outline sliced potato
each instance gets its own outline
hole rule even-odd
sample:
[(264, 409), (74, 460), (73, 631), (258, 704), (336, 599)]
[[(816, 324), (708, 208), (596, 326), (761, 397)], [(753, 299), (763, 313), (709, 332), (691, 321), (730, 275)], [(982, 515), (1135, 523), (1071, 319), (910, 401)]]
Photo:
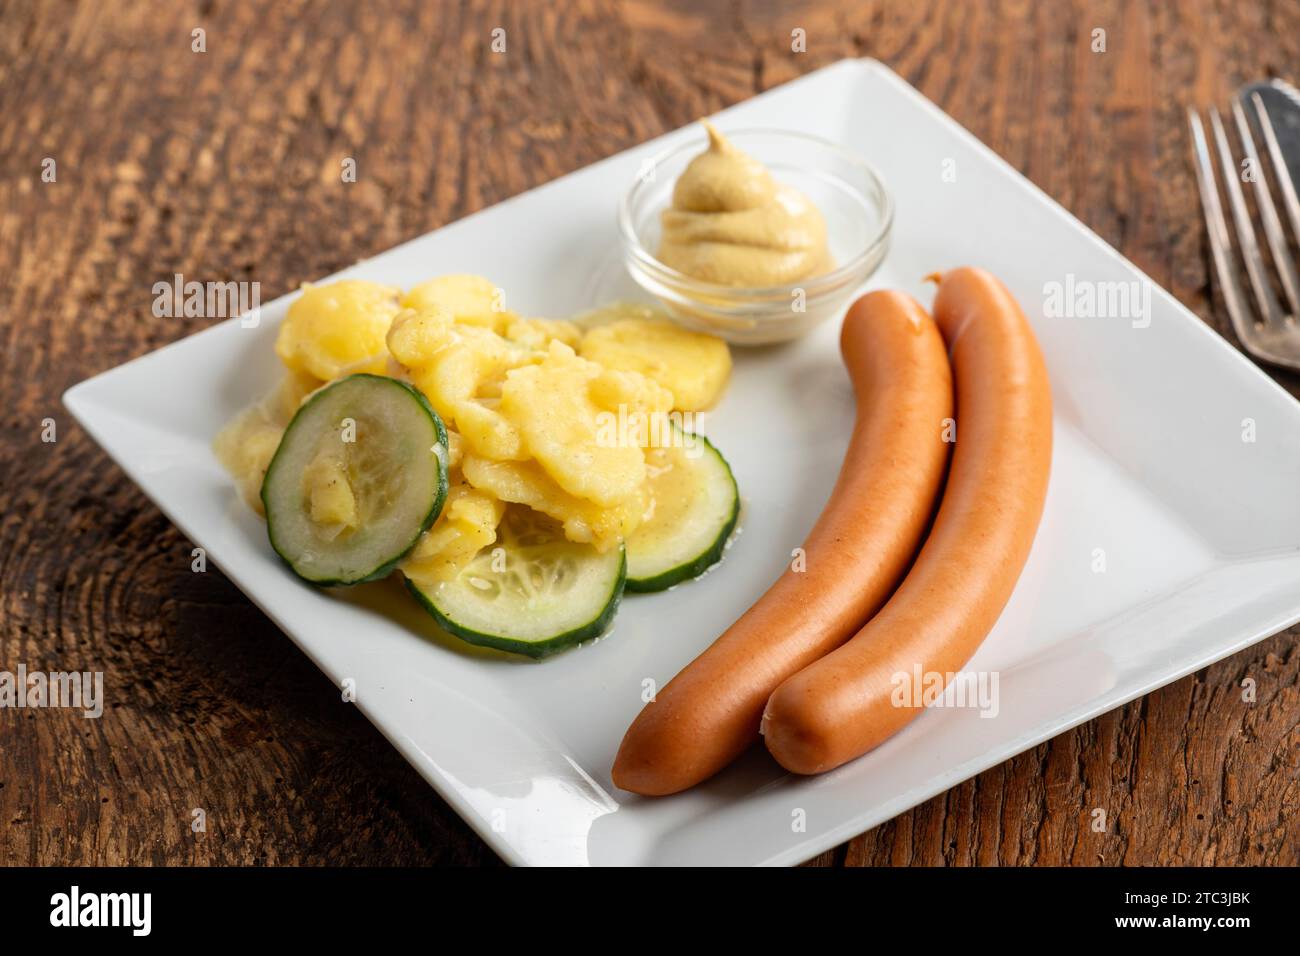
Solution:
[(644, 486), (638, 487), (634, 496), (611, 508), (601, 507), (588, 500), (571, 495), (562, 488), (534, 461), (497, 461), (466, 454), (462, 462), (464, 477), (475, 487), (503, 501), (526, 505), (561, 522), (565, 536), (571, 541), (592, 544), (602, 551), (615, 547), (639, 525), (647, 508), (648, 496)]
[(577, 356), (569, 347), (554, 341), (543, 362), (510, 371), (501, 390), (500, 412), (518, 428), (527, 451), (566, 492), (605, 507), (615, 507), (635, 494), (645, 480), (645, 461), (642, 449), (634, 443), (602, 440), (602, 423), (612, 412), (594, 403), (588, 385), (608, 373), (601, 366)]
[(451, 486), (441, 514), (435, 523), (421, 538), (399, 567), (405, 576), (419, 585), (427, 587), (455, 577), (474, 557), (479, 551), (493, 544), (506, 507), (504, 502), (468, 484), (462, 478)]
[(387, 362), (386, 336), (394, 316), (400, 311), (398, 290), (363, 280), (343, 280), (320, 286), (307, 285), (290, 307), (278, 333), (275, 349), (277, 354), (289, 369), (310, 375), (323, 382), (354, 372), (383, 372)]
[(592, 328), (584, 335), (578, 351), (581, 356), (609, 368), (639, 372), (669, 389), (674, 397), (674, 408), (685, 411), (699, 411), (712, 406), (721, 395), (730, 373), (731, 359), (727, 344), (721, 339), (687, 330), (666, 319), (631, 319), (618, 320)]
[(465, 274), (454, 274), (441, 276), (415, 286), (401, 299), (404, 307), (419, 309), (439, 308), (448, 311), (458, 322), (485, 327), (494, 330), (502, 330), (516, 315), (505, 310), (502, 295), (497, 286), (485, 277)]

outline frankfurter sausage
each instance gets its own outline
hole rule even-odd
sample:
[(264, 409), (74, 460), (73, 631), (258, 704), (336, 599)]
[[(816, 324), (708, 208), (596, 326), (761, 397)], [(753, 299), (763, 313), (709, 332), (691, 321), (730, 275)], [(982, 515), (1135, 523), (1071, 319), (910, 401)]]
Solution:
[(950, 472), (935, 523), (914, 564), (894, 596), (850, 641), (782, 683), (771, 696), (762, 719), (766, 747), (783, 767), (795, 773), (812, 774), (835, 768), (875, 747), (920, 713), (917, 695), (896, 698), (907, 706), (895, 706), (895, 686), (918, 666), (925, 675), (956, 673), (969, 659), (1002, 613), (1023, 568), (1040, 520), (1048, 484), (1052, 441), (1051, 394), (1045, 366), (1035, 337), (1015, 300), (1000, 282), (980, 269), (960, 268), (940, 276), (933, 314), (949, 348), (956, 388), (957, 434)]
[(760, 600), (648, 703), (626, 733), (613, 766), (612, 779), (617, 787), (646, 795), (665, 795), (685, 789), (715, 774), (757, 740), (764, 703), (781, 682), (849, 638), (888, 597), (912, 560), (933, 513), (951, 447), (942, 437), (944, 422), (954, 413), (951, 376), (942, 340), (932, 319), (916, 301), (901, 293), (881, 291), (862, 296), (846, 314), (840, 346), (856, 395), (856, 420), (848, 449), (830, 499), (803, 546), (806, 570), (793, 563)]

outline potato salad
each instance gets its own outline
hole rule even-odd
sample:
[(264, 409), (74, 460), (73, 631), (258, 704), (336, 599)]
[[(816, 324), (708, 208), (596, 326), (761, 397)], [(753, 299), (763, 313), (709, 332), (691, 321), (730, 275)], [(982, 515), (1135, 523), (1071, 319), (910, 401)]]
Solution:
[(506, 308), (501, 291), (484, 277), (447, 274), (404, 291), (359, 279), (304, 287), (279, 329), (275, 349), (286, 370), (279, 388), (227, 424), (213, 448), (248, 504), (267, 518), (270, 543), (295, 573), (318, 586), (355, 584), (400, 572), (409, 590), (447, 631), (469, 642), (538, 658), (599, 635), (609, 626), (623, 592), (661, 590), (698, 575), (719, 560), (739, 513), (736, 487), (726, 460), (694, 427), (697, 414), (716, 404), (728, 381), (732, 359), (723, 340), (684, 329), (647, 306), (615, 303), (571, 321), (528, 317)]

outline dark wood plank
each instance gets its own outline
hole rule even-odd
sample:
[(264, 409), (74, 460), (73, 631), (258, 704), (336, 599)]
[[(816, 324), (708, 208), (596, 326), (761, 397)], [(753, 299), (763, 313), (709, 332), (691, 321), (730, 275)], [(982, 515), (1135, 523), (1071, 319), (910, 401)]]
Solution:
[[(1239, 82), (1293, 70), (1300, 59), (1298, 0), (1244, 6), (1228, 0), (950, 3), (941, 0), (696, 3), (271, 3), (30, 3), (0, 2), (0, 659), (0, 668), (105, 670), (112, 710), (95, 722), (60, 711), (0, 711), (0, 862), (37, 864), (494, 863), (495, 857), (292, 645), (216, 571), (190, 572), (190, 545), (68, 419), (58, 397), (72, 383), (198, 330), (206, 320), (151, 316), (152, 283), (170, 276), (260, 280), (264, 299), (839, 58), (866, 55), (882, 58), (1219, 330), (1232, 337), (1212, 289), (1184, 130), (1184, 106), (1222, 101)], [(1300, 659), (1295, 628), (1005, 763), (813, 861), (818, 864), (1300, 863), (1295, 783), (1300, 765)], [(507, 29), (507, 53), (489, 51), (492, 28)], [(1107, 30), (1107, 53), (1089, 51), (1092, 29)], [(43, 418), (58, 421), (58, 442), (40, 442)], [(357, 160), (358, 182), (340, 182), (343, 158)], [(40, 181), (44, 158), (57, 161), (58, 182)], [(193, 809), (207, 811), (207, 832), (190, 832)], [(195, 27), (206, 29), (207, 53), (190, 50)], [(793, 29), (806, 31), (807, 52), (791, 52)], [(1107, 810), (1107, 832), (1090, 829), (1095, 808)], [(1243, 678), (1257, 682), (1257, 700), (1242, 701)], [(1275, 376), (1300, 396), (1300, 376)]]

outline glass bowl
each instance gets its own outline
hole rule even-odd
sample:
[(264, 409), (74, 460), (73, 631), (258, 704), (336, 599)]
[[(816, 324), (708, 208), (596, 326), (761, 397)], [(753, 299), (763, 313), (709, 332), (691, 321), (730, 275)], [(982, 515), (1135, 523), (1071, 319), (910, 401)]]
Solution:
[(722, 131), (737, 147), (765, 165), (777, 180), (806, 194), (824, 214), (834, 269), (795, 283), (762, 288), (732, 287), (701, 281), (671, 268), (654, 258), (661, 236), (660, 213), (670, 206), (674, 184), (689, 162), (708, 146), (703, 129), (699, 136), (663, 152), (648, 161), (622, 201), (618, 217), (626, 266), (633, 279), (664, 306), (670, 315), (684, 325), (746, 346), (792, 340), (840, 313), (881, 263), (888, 249), (893, 213), (892, 201), (879, 174), (859, 156), (825, 139), (797, 132), (758, 129)]

